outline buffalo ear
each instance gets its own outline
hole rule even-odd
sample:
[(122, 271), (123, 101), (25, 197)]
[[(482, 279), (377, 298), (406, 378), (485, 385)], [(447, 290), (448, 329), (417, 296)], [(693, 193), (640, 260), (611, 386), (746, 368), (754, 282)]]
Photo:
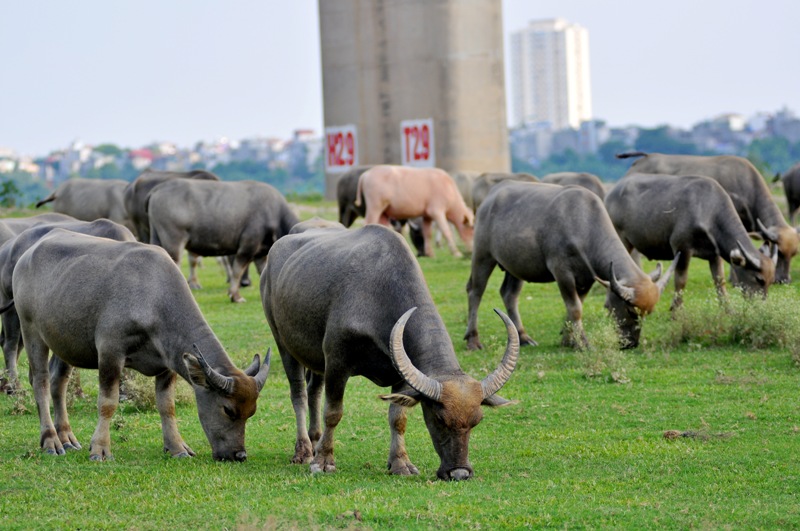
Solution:
[(482, 401), (482, 405), (493, 407), (501, 407), (518, 404), (520, 401), (511, 401), (504, 398), (496, 394), (486, 398)]
[(188, 353), (183, 353), (183, 361), (188, 371), (191, 382), (195, 385), (206, 388), (208, 387), (206, 376), (199, 362), (196, 357)]
[(395, 393), (384, 395), (378, 395), (382, 400), (392, 402), (392, 403), (403, 407), (410, 408), (418, 404), (422, 396), (422, 394), (414, 390), (399, 393)]

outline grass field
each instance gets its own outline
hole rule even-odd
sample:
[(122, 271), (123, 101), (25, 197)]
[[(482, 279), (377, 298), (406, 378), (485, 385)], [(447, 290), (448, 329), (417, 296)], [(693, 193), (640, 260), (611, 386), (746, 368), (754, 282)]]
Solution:
[[(194, 459), (173, 459), (162, 454), (160, 422), (155, 408), (124, 402), (116, 414), (112, 438), (113, 462), (89, 462), (87, 447), (96, 422), (96, 372), (79, 371), (87, 399), (76, 399), (70, 410), (73, 429), (85, 448), (61, 457), (41, 455), (35, 403), (31, 393), (0, 397), (0, 528), (127, 529), (429, 528), (446, 527), (495, 529), (532, 527), (627, 528), (800, 528), (800, 404), (798, 397), (800, 346), (800, 260), (795, 260), (792, 285), (772, 287), (769, 300), (746, 303), (734, 292), (726, 309), (716, 303), (706, 262), (692, 262), (684, 312), (673, 319), (668, 310), (672, 291), (669, 287), (654, 313), (645, 320), (641, 347), (631, 351), (617, 351), (603, 304), (604, 295), (597, 286), (586, 300), (584, 321), (593, 348), (583, 352), (560, 348), (560, 333), (565, 311), (555, 284), (526, 285), (521, 298), (522, 321), (539, 346), (523, 348), (516, 372), (500, 394), (518, 404), (486, 412), (484, 420), (472, 433), (469, 456), (476, 472), (473, 481), (445, 483), (434, 479), (438, 461), (418, 407), (409, 413), (407, 445), (420, 476), (396, 478), (385, 473), (389, 444), (386, 404), (376, 397), (385, 390), (360, 377), (349, 380), (343, 417), (336, 434), (337, 473), (311, 476), (306, 465), (289, 464), (294, 445), (294, 418), (280, 358), (274, 351), (271, 373), (247, 430), (247, 462), (214, 463), (187, 384), (182, 383), (179, 424), (183, 437), (198, 454)], [(449, 331), (463, 369), (481, 379), (500, 362), (505, 342), (504, 327), (491, 308), (501, 308), (499, 270), (494, 273), (480, 310), (480, 329), (485, 351), (467, 352), (462, 337), (466, 328), (468, 260), (452, 258), (444, 248), (433, 258), (420, 261), (433, 297)], [(209, 323), (239, 367), (274, 345), (255, 286), (242, 291), (248, 302), (234, 306), (226, 298), (223, 273), (209, 258), (200, 273), (204, 288), (195, 295)], [(303, 219), (320, 210), (306, 206), (300, 210)], [(334, 217), (332, 205), (324, 203), (323, 216)], [(28, 370), (23, 354), (22, 374)]]

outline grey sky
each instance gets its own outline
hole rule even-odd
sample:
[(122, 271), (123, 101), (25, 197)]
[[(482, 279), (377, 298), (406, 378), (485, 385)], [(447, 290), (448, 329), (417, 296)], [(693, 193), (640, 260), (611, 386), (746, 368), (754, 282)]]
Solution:
[[(94, 144), (109, 142), (132, 148), (157, 140), (173, 141), (183, 146), (224, 136), (236, 139), (257, 135), (288, 138), (295, 128), (322, 129), (317, 0), (193, 0), (81, 1), (77, 2), (0, 0), (0, 145), (28, 154), (42, 155), (78, 139)], [(667, 123), (682, 126), (725, 112), (754, 113), (787, 107), (800, 113), (800, 33), (795, 30), (800, 17), (800, 3), (793, 0), (672, 0), (664, 2), (641, 0), (503, 0), (504, 33), (522, 28), (532, 19), (561, 16), (589, 29), (594, 115), (613, 125), (635, 124), (649, 126)]]

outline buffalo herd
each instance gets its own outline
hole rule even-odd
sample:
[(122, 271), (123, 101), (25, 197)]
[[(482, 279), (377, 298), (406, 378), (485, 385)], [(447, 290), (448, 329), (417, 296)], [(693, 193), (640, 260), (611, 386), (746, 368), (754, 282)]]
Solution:
[[(720, 299), (726, 297), (723, 261), (730, 264), (730, 282), (748, 294), (766, 297), (770, 284), (790, 282), (790, 263), (800, 245), (800, 236), (779, 211), (762, 176), (746, 159), (633, 153), (617, 156), (636, 159), (617, 184), (609, 188), (589, 173), (557, 173), (539, 179), (531, 174), (446, 172), (440, 169), (382, 165), (357, 167), (340, 177), (337, 190), (339, 222), (317, 219), (301, 221), (279, 190), (256, 181), (224, 182), (208, 171), (174, 172), (147, 170), (132, 182), (69, 179), (36, 206), (52, 202), (53, 213), (0, 220), (0, 337), (6, 368), (1, 386), (9, 394), (21, 389), (17, 365), (20, 349), (28, 353), (30, 382), (39, 413), (41, 450), (57, 456), (82, 447), (68, 423), (66, 384), (74, 367), (98, 370), (98, 422), (88, 450), (92, 461), (112, 458), (109, 430), (119, 399), (122, 370), (128, 367), (155, 379), (157, 409), (161, 417), (164, 451), (177, 458), (196, 455), (179, 434), (174, 403), (174, 386), (179, 376), (193, 386), (200, 422), (216, 460), (245, 461), (245, 429), (270, 370), (270, 350), (243, 370), (236, 367), (199, 309), (190, 289), (199, 288), (195, 271), (201, 256), (219, 257), (228, 275), (228, 298), (238, 304), (251, 262), (259, 273), (261, 302), (288, 380), (296, 422), (296, 442), (291, 462), (309, 464), (311, 472), (335, 472), (334, 433), (343, 415), (344, 392), (349, 377), (362, 375), (390, 392), (379, 396), (389, 404), (390, 441), (387, 466), (392, 475), (419, 474), (405, 447), (406, 409), (419, 404), (440, 464), (436, 476), (443, 480), (465, 480), (474, 475), (468, 451), (470, 431), (482, 420), (482, 408), (512, 404), (498, 394), (515, 370), (521, 345), (537, 345), (522, 324), (518, 301), (524, 282), (556, 283), (567, 310), (561, 344), (578, 348), (588, 346), (582, 326), (583, 301), (595, 282), (606, 290), (605, 305), (618, 329), (622, 349), (639, 345), (643, 316), (653, 311), (670, 278), (674, 278), (673, 310), (681, 305), (691, 257), (707, 260)], [(500, 292), (506, 313), (497, 310), (507, 334), (506, 348), (495, 370), (478, 381), (461, 370), (449, 332), (437, 310), (418, 261), (402, 232), (406, 223), (418, 255), (432, 257), (437, 228), (454, 256), (462, 256), (451, 229), (459, 235), (472, 264), (467, 275), (467, 349), (481, 349), (477, 312), (492, 271), (498, 266), (504, 274)], [(790, 221), (800, 204), (800, 166), (783, 175)], [(641, 269), (639, 257), (671, 262), (648, 274)], [(179, 268), (184, 248), (189, 253), (190, 275), (186, 280)], [(350, 228), (357, 217), (364, 217), (364, 227)]]

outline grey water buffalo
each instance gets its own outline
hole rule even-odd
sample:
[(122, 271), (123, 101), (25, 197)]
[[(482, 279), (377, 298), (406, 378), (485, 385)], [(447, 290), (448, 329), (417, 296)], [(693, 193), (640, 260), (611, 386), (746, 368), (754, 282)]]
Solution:
[(232, 302), (244, 302), (239, 290), (241, 277), (251, 262), (255, 260), (260, 272), (263, 267), (263, 261), (274, 242), (287, 234), (298, 219), (280, 192), (268, 184), (254, 181), (220, 182), (205, 180), (173, 179), (153, 189), (150, 195), (148, 205), (151, 231), (151, 243), (163, 247), (179, 265), (183, 248), (200, 256), (234, 256), (229, 285), (229, 295)]
[(468, 301), (468, 323), (465, 337), (469, 349), (482, 349), (478, 332), (478, 308), (492, 271), (498, 264), (505, 274), (500, 291), (505, 306), (518, 331), (521, 344), (536, 345), (535, 341), (524, 331), (518, 307), (518, 300), (524, 282), (557, 282), (567, 310), (566, 323), (562, 335), (562, 345), (584, 347), (587, 343), (582, 324), (583, 300), (596, 280), (607, 288), (606, 306), (617, 321), (624, 347), (634, 347), (638, 345), (641, 328), (640, 317), (652, 312), (673, 269), (674, 263), (663, 277), (660, 266), (652, 275), (645, 274), (633, 260), (619, 239), (599, 197), (582, 187), (524, 183), (510, 181), (496, 186), (478, 209), (471, 272), (467, 285)]
[(366, 206), (365, 223), (389, 225), (391, 219), (406, 220), (422, 216), (422, 231), (426, 256), (433, 256), (431, 241), (432, 231), (432, 223), (435, 221), (446, 240), (453, 255), (458, 257), (462, 256), (456, 245), (448, 222), (453, 223), (468, 251), (472, 249), (474, 214), (465, 204), (452, 177), (443, 170), (436, 168), (420, 168), (386, 165), (378, 165), (363, 173), (359, 179), (356, 196), (356, 204), (360, 206), (362, 195)]
[[(339, 222), (346, 227), (351, 227), (358, 217), (365, 217), (366, 207), (362, 197), (356, 206), (356, 199), (358, 191), (358, 181), (361, 175), (373, 166), (358, 166), (344, 173), (337, 182), (337, 200), (339, 212)], [(412, 243), (420, 256), (424, 256), (424, 239), (422, 233), (422, 218), (416, 218), (412, 220), (389, 220), (395, 231), (401, 232), (406, 223), (409, 227), (409, 235)]]
[(790, 283), (790, 265), (800, 246), (800, 236), (794, 228), (787, 224), (772, 196), (766, 182), (756, 168), (745, 158), (725, 155), (721, 156), (699, 156), (652, 154), (636, 152), (617, 155), (618, 158), (641, 157), (633, 163), (625, 176), (636, 173), (705, 176), (716, 180), (729, 195), (744, 226), (747, 231), (757, 233), (764, 239), (777, 246), (778, 256), (775, 273), (775, 283)]
[(771, 258), (755, 248), (738, 215), (731, 199), (719, 183), (705, 176), (673, 176), (654, 174), (630, 174), (618, 182), (606, 196), (605, 203), (614, 226), (627, 249), (635, 249), (649, 259), (669, 259), (679, 253), (675, 275), (675, 293), (672, 305), (673, 310), (682, 304), (683, 291), (686, 285), (690, 259), (695, 256), (708, 261), (718, 294), (722, 298), (726, 295), (723, 260), (730, 263), (735, 284), (748, 292), (766, 294), (775, 277), (775, 266)]
[(789, 222), (793, 226), (796, 212), (800, 206), (800, 162), (788, 170), (781, 178), (786, 197)]
[(524, 182), (538, 182), (538, 178), (532, 174), (520, 172), (516, 173), (487, 172), (481, 174), (474, 179), (472, 185), (472, 196), (473, 212), (476, 212), (491, 190), (496, 184), (510, 180)]
[[(0, 307), (14, 299), (12, 286), (13, 272), (17, 262), (24, 252), (45, 235), (58, 228), (73, 232), (107, 238), (119, 241), (135, 241), (133, 234), (126, 227), (106, 219), (102, 219), (91, 222), (73, 220), (64, 222), (40, 224), (23, 231), (17, 236), (0, 246)], [(19, 387), (17, 364), (20, 350), (22, 346), (19, 319), (16, 310), (12, 308), (2, 314), (2, 334), (0, 334), (6, 369), (8, 374), (7, 392), (15, 392)]]
[[(481, 405), (500, 406), (510, 403), (496, 394), (511, 376), (517, 361), (519, 349), (517, 332), (510, 320), (498, 311), (505, 323), (508, 336), (507, 348), (499, 367), (479, 383), (460, 369), (447, 329), (437, 311), (418, 264), (402, 237), (382, 226), (369, 225), (359, 229), (315, 228), (281, 239), (271, 249), (261, 283), (262, 304), (288, 377), (297, 424), (297, 436), (292, 463), (310, 463), (312, 472), (334, 472), (334, 431), (342, 417), (345, 386), (350, 376), (363, 376), (380, 386), (391, 386), (391, 393), (380, 396), (389, 403), (389, 425), (392, 438), (387, 465), (392, 474), (418, 474), (405, 449), (406, 408), (421, 404), (424, 419), (440, 461), (437, 477), (444, 480), (469, 479), (474, 473), (467, 454), (470, 432), (482, 419)], [(319, 393), (324, 381), (325, 394), (324, 427), (320, 431)], [(306, 368), (313, 373), (306, 392)], [(310, 429), (306, 428), (306, 414), (310, 415)]]
[(603, 200), (605, 196), (605, 188), (600, 178), (593, 174), (584, 172), (559, 172), (546, 175), (541, 178), (541, 182), (551, 184), (556, 184), (564, 186), (569, 185), (574, 185), (581, 186), (591, 191)]
[(93, 221), (97, 219), (106, 218), (123, 225), (132, 230), (133, 226), (123, 200), (124, 192), (129, 183), (123, 180), (110, 180), (79, 178), (72, 178), (63, 182), (47, 197), (36, 203), (36, 209), (47, 203), (52, 202), (54, 212), (66, 214), (83, 221)]
[[(156, 378), (156, 401), (162, 424), (164, 450), (175, 458), (196, 455), (179, 434), (175, 417), (174, 386), (179, 375), (193, 387), (201, 424), (211, 446), (214, 460), (246, 460), (244, 440), (246, 420), (255, 413), (257, 397), (269, 373), (269, 351), (262, 365), (258, 354), (244, 373), (234, 365), (202, 315), (179, 269), (162, 249), (138, 242), (121, 242), (55, 229), (35, 243), (19, 259), (13, 274), (13, 302), (19, 316), (30, 365), (30, 377), (39, 413), (41, 432), (40, 445), (46, 453), (62, 455), (66, 449), (81, 447), (71, 428), (65, 406), (66, 382), (72, 367), (99, 370), (98, 412), (99, 420), (90, 445), (91, 460), (111, 459), (109, 426), (118, 403), (120, 375), (125, 366)], [(47, 359), (49, 351), (64, 361), (61, 374), (53, 374), (52, 389)], [(55, 424), (48, 409), (52, 393)]]
[(75, 221), (77, 220), (69, 215), (57, 213), (47, 213), (33, 216), (15, 218), (6, 218), (0, 219), (0, 245), (13, 238), (25, 230), (34, 226), (47, 223)]

